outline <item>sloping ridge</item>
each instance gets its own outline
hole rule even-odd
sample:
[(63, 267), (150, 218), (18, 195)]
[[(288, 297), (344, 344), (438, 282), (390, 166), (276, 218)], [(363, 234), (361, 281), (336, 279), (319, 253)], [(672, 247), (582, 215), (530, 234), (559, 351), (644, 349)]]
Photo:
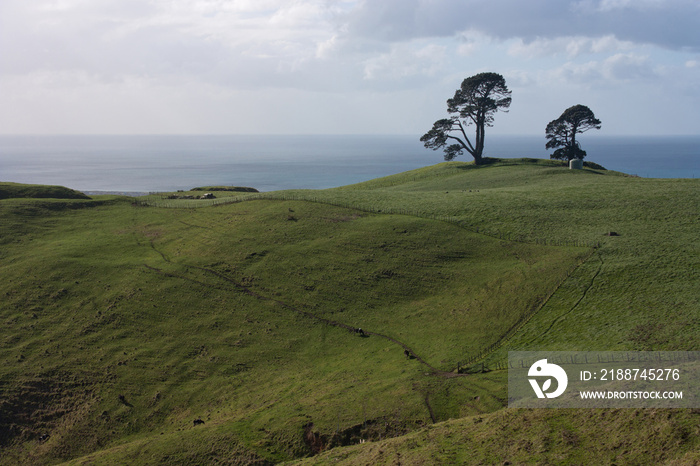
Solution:
[(6, 182), (0, 182), (0, 199), (21, 198), (56, 199), (76, 199), (89, 200), (91, 198), (81, 192), (61, 186), (43, 185), (34, 185)]

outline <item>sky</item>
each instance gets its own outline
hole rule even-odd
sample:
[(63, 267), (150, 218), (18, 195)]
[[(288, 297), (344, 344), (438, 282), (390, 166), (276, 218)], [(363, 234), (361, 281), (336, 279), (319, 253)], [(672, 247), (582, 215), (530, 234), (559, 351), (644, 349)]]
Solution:
[(0, 0), (0, 134), (417, 134), (417, 138), (431, 128), (434, 121), (448, 116), (445, 104), (466, 77), (487, 71), (503, 75), (514, 99), (508, 113), (497, 113), (491, 134), (544, 135), (545, 126), (573, 104), (587, 105), (602, 122), (601, 135), (649, 135), (700, 134), (700, 2), (696, 0), (98, 0)]

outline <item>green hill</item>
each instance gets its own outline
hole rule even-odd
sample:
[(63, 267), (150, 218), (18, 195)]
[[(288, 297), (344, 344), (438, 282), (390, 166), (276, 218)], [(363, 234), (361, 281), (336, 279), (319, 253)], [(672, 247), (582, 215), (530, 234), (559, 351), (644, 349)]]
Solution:
[[(333, 190), (233, 194), (213, 200), (159, 200), (101, 196), (81, 201), (81, 210), (37, 200), (0, 200), (0, 322), (0, 443), (2, 464), (128, 464), (275, 463), (309, 457), (312, 462), (411, 464), (438, 462), (556, 462), (569, 456), (575, 462), (621, 462), (626, 448), (633, 463), (692, 462), (698, 449), (697, 414), (689, 410), (548, 410), (505, 410), (507, 373), (502, 369), (507, 349), (596, 350), (687, 350), (699, 347), (697, 212), (700, 204), (697, 181), (640, 179), (602, 170), (571, 171), (546, 161), (501, 161), (482, 167), (452, 162)], [(644, 447), (631, 443), (647, 437)], [(610, 429), (630, 435), (607, 435)], [(590, 439), (603, 437), (597, 448)]]
[(0, 182), (0, 199), (21, 198), (42, 198), (65, 199), (89, 199), (89, 197), (82, 193), (71, 189), (60, 186), (38, 185), (33, 185), (5, 182)]

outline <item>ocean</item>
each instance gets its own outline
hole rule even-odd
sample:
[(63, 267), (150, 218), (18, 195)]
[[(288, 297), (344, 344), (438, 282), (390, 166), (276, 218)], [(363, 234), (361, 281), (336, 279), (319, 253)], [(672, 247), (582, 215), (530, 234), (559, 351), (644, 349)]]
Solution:
[[(177, 190), (210, 185), (250, 186), (262, 191), (302, 188), (319, 189), (342, 186), (443, 162), (442, 152), (425, 149), (419, 141), (420, 135), (257, 135), (49, 136), (20, 136), (2, 135), (0, 139), (0, 181), (60, 185), (87, 192), (103, 191), (136, 193)], [(609, 169), (643, 177), (666, 178), (700, 178), (700, 136), (656, 137), (592, 135), (580, 136), (582, 147), (588, 154), (585, 160), (598, 163)], [(484, 156), (510, 158), (548, 158), (551, 151), (545, 151), (545, 136), (490, 136), (488, 132)], [(464, 161), (473, 160), (466, 154), (457, 159)]]

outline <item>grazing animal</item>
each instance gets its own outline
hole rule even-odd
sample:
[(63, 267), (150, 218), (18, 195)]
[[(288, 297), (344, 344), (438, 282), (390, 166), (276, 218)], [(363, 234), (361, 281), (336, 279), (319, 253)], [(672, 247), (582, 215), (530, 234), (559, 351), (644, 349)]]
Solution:
[(202, 425), (206, 423), (201, 419), (195, 419), (193, 422), (193, 426)]
[(409, 359), (411, 358), (411, 352), (409, 350), (405, 349), (404, 352), (405, 356)]

